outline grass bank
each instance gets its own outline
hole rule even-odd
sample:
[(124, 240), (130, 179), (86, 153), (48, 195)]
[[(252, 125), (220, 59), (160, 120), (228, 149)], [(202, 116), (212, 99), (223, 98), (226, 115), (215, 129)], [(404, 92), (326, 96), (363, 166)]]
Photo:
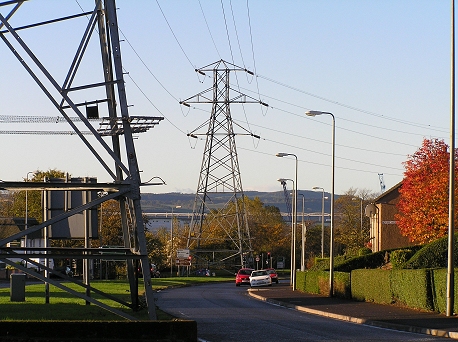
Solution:
[[(63, 321), (104, 321), (123, 320), (125, 319), (94, 305), (86, 305), (85, 300), (76, 297), (50, 284), (49, 304), (45, 304), (45, 287), (43, 283), (26, 285), (24, 302), (10, 302), (10, 287), (0, 288), (0, 321), (50, 321), (54, 320)], [(160, 290), (171, 287), (188, 286), (212, 282), (232, 281), (233, 277), (175, 277), (173, 278), (152, 278), (152, 290)], [(121, 299), (130, 303), (130, 291), (128, 282), (124, 280), (118, 280), (102, 281), (98, 280), (90, 282), (92, 287)], [(129, 314), (141, 320), (149, 320), (145, 309), (136, 312), (121, 304), (101, 296), (95, 293), (91, 293), (91, 297), (100, 301), (105, 304)], [(68, 287), (81, 293), (85, 293), (81, 287), (71, 283), (65, 283)], [(173, 318), (157, 309), (158, 319), (171, 319)], [(143, 281), (139, 279), (139, 294), (144, 293)]]

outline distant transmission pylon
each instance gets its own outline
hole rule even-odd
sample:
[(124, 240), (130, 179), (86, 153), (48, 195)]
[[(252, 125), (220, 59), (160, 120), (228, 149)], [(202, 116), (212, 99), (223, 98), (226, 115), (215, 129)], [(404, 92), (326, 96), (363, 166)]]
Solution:
[[(187, 135), (196, 139), (199, 135), (206, 135), (206, 141), (194, 204), (186, 248), (192, 248), (198, 264), (202, 253), (207, 252), (221, 252), (220, 262), (239, 256), (241, 266), (246, 265), (246, 256), (252, 252), (249, 227), (248, 223), (235, 140), (234, 124), (231, 117), (230, 103), (258, 103), (267, 106), (267, 104), (232, 89), (229, 84), (229, 76), (231, 71), (243, 71), (253, 74), (249, 71), (221, 60), (200, 69), (195, 69), (197, 73), (213, 72), (213, 86), (206, 90), (179, 103), (187, 106), (191, 103), (212, 103), (211, 118)], [(218, 197), (219, 201), (222, 196), (226, 202), (223, 207), (216, 205), (214, 201)], [(197, 133), (197, 130), (205, 126), (209, 127), (205, 133)], [(259, 139), (259, 137), (238, 126), (245, 131), (242, 135), (249, 135)]]
[(383, 173), (380, 173), (378, 174), (379, 178), (379, 180), (382, 194), (384, 192), (386, 187), (385, 186), (383, 175)]

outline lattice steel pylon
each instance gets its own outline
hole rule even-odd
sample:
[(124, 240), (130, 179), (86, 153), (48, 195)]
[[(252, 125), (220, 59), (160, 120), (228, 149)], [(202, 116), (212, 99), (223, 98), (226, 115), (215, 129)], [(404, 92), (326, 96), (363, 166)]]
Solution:
[(287, 185), (285, 180), (281, 179), (280, 182), (283, 188), (284, 194), (288, 217), (290, 222), (292, 222), (292, 207), (290, 195), (287, 189)]
[[(93, 291), (107, 297), (135, 310), (140, 307), (135, 262), (140, 261), (143, 274), (146, 304), (150, 319), (156, 319), (156, 315), (153, 296), (140, 199), (140, 186), (145, 185), (141, 181), (132, 134), (158, 124), (162, 117), (139, 117), (137, 122), (129, 116), (121, 54), (115, 0), (95, 0), (93, 11), (57, 18), (16, 28), (12, 27), (9, 21), (22, 5), (27, 5), (28, 1), (0, 1), (0, 38), (51, 102), (59, 113), (67, 122), (111, 178), (113, 183), (74, 184), (70, 183), (26, 182), (0, 182), (0, 190), (41, 190), (45, 194), (49, 191), (102, 191), (106, 196), (96, 198), (77, 207), (30, 227), (26, 226), (24, 230), (0, 240), (0, 259), (5, 262), (41, 280), (46, 284), (51, 284), (125, 318), (131, 320), (138, 319), (118, 309), (109, 306), (89, 295)], [(23, 254), (5, 247), (10, 242), (21, 239), (34, 232), (45, 231), (54, 224), (91, 209), (110, 199), (116, 199), (120, 205), (121, 223), (124, 246), (113, 251), (90, 248), (87, 244), (83, 249), (47, 247), (45, 234), (45, 248), (22, 248)], [(30, 258), (45, 254), (47, 259), (55, 257), (89, 260), (100, 259), (126, 260), (131, 297), (131, 304), (93, 288), (88, 281), (81, 282), (76, 279), (60, 276), (81, 286), (85, 290), (85, 294), (73, 290), (63, 283), (42, 275), (12, 262), (10, 258), (21, 258), (29, 263), (35, 264)], [(22, 39), (20, 34), (22, 30), (73, 20), (82, 17), (87, 17), (82, 38), (62, 84), (57, 83), (57, 78), (50, 72)], [(102, 66), (98, 82), (73, 86), (76, 76), (96, 27), (100, 44)], [(106, 103), (107, 121), (101, 132), (94, 127), (80, 109), (88, 104), (99, 104)], [(91, 143), (75, 124), (69, 112), (76, 115), (93, 135), (95, 142)], [(73, 95), (88, 91), (85, 96), (99, 96), (105, 98), (83, 103), (77, 103), (78, 97)], [(102, 138), (110, 135), (111, 145)], [(90, 73), (91, 80), (98, 76)], [(124, 136), (124, 147), (122, 143), (120, 135)], [(46, 272), (53, 271), (46, 266)], [(121, 151), (125, 154), (123, 159)]]
[[(213, 86), (206, 90), (179, 103), (187, 106), (191, 103), (212, 103), (211, 118), (187, 135), (196, 139), (200, 134), (206, 136), (206, 140), (190, 226), (186, 248), (190, 248), (199, 265), (201, 253), (210, 252), (220, 252), (220, 262), (240, 256), (240, 265), (244, 265), (246, 261), (244, 257), (252, 252), (251, 241), (237, 152), (236, 148), (234, 126), (231, 115), (230, 105), (234, 103), (259, 103), (266, 106), (268, 105), (230, 88), (229, 77), (231, 71), (243, 71), (253, 74), (247, 70), (222, 60), (195, 70), (201, 74), (208, 72), (213, 72)], [(226, 202), (223, 207), (216, 205), (212, 196), (224, 197)], [(248, 135), (259, 138), (255, 135), (244, 129), (243, 135)], [(203, 133), (196, 132), (207, 125), (207, 131)]]

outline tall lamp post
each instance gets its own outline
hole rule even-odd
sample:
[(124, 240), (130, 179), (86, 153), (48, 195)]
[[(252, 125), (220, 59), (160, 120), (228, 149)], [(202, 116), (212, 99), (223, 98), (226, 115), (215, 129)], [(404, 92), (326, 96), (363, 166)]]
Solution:
[(353, 201), (360, 200), (360, 227), (361, 233), (363, 230), (363, 198), (357, 197), (353, 197), (352, 199)]
[(293, 292), (295, 289), (295, 283), (296, 279), (295, 274), (295, 268), (296, 264), (295, 255), (296, 234), (297, 218), (297, 190), (298, 184), (297, 180), (298, 172), (298, 160), (297, 155), (290, 153), (277, 153), (276, 156), (279, 157), (291, 156), (295, 157), (295, 170), (294, 201), (293, 205), (294, 217), (294, 231), (293, 233), (294, 237), (293, 248), (294, 246), (293, 261), (294, 271), (292, 275), (292, 286)]
[(305, 254), (306, 234), (306, 228), (304, 222), (304, 215), (305, 201), (305, 197), (302, 193), (298, 195), (302, 196), (302, 225), (301, 236), (302, 234), (301, 240), (302, 244), (301, 255), (301, 271), (305, 271)]
[[(292, 287), (294, 291), (294, 277), (295, 271), (294, 267), (295, 263), (295, 217), (294, 219), (295, 213), (295, 209), (293, 205), (292, 212), (292, 217), (291, 238), (291, 261), (290, 270), (291, 276), (290, 283)], [(279, 178), (278, 180), (280, 183), (288, 181), (291, 181), (293, 184), (293, 190), (295, 185), (294, 180), (290, 179)]]
[(322, 226), (321, 245), (321, 258), (324, 258), (324, 218), (324, 202), (325, 198), (324, 193), (324, 188), (315, 186), (317, 187), (313, 187), (314, 190), (322, 189), (322, 203), (321, 222)]
[(330, 115), (332, 118), (332, 171), (331, 192), (330, 217), (331, 221), (330, 234), (330, 266), (329, 289), (329, 296), (332, 297), (333, 295), (334, 286), (333, 282), (334, 276), (334, 223), (334, 194), (335, 172), (335, 118), (333, 114), (329, 112), (315, 111), (310, 111), (306, 112), (307, 117), (308, 116), (314, 117), (318, 115)]
[(171, 264), (170, 269), (170, 275), (172, 278), (173, 274), (173, 215), (175, 207), (177, 209), (182, 207), (178, 205), (176, 206), (172, 206), (171, 223), (171, 243), (170, 260)]
[(455, 272), (454, 269), (455, 265), (454, 261), (455, 227), (455, 95), (455, 14), (455, 0), (451, 0), (451, 82), (450, 130), (449, 163), (449, 193), (448, 238), (447, 276), (446, 301), (446, 316), (452, 316), (454, 312), (455, 283), (454, 276)]

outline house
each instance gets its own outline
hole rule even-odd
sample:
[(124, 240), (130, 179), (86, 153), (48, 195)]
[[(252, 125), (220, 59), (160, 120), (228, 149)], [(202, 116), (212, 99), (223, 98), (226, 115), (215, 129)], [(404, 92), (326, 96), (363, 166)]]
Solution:
[(370, 220), (370, 244), (373, 252), (377, 252), (383, 250), (404, 247), (413, 245), (408, 238), (402, 235), (395, 219), (395, 215), (398, 213), (397, 204), (399, 201), (399, 190), (402, 185), (402, 181), (374, 199), (373, 203), (367, 205), (365, 209), (365, 214)]

